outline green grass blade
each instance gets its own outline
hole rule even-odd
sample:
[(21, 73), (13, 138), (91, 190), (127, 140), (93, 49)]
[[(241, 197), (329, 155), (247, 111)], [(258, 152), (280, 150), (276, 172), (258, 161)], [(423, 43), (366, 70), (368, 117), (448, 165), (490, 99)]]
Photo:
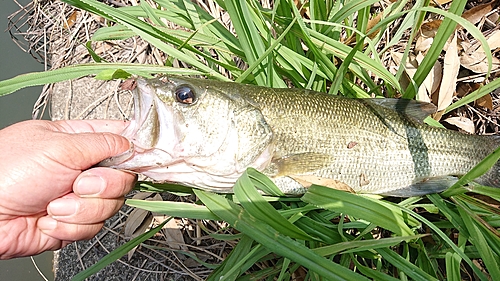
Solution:
[(54, 70), (42, 72), (37, 72), (19, 75), (10, 79), (0, 81), (0, 96), (6, 95), (14, 92), (22, 88), (60, 82), (67, 80), (74, 79), (93, 74), (97, 74), (103, 71), (110, 70), (116, 70), (120, 69), (129, 73), (143, 75), (146, 73), (158, 73), (184, 75), (203, 75), (203, 72), (189, 69), (184, 69), (152, 65), (147, 65), (120, 63), (91, 63), (85, 64), (74, 65)]
[(381, 227), (392, 231), (401, 236), (409, 236), (414, 234), (407, 224), (407, 218), (400, 209), (396, 206), (385, 205), (380, 201), (358, 195), (321, 186), (313, 185), (308, 190), (302, 198), (303, 201), (322, 208), (340, 212), (354, 217), (361, 218)]
[(240, 231), (251, 237), (268, 249), (277, 254), (288, 258), (306, 267), (324, 277), (328, 280), (368, 280), (368, 279), (348, 269), (322, 257), (316, 254), (303, 245), (292, 239), (282, 235), (263, 222), (257, 221), (243, 209), (219, 195), (195, 189), (195, 193), (208, 208), (218, 216)]
[(480, 88), (469, 94), (458, 101), (449, 106), (446, 110), (445, 113), (447, 113), (460, 107), (464, 105), (472, 102), (490, 93), (491, 93), (497, 89), (500, 88), (500, 79), (495, 79), (489, 83), (480, 87)]
[[(445, 44), (450, 36), (454, 31), (458, 22), (453, 21), (450, 17), (446, 17), (442, 22), (434, 38), (433, 42), (424, 59), (420, 64), (415, 73), (413, 77), (416, 87), (408, 87), (407, 91), (403, 94), (403, 98), (412, 99), (417, 95), (416, 88), (418, 89), (425, 79), (434, 65), (442, 51)], [(453, 1), (449, 9), (449, 13), (457, 15), (461, 15), (467, 2), (468, 1), (462, 0), (456, 0), (458, 1)]]
[(135, 247), (150, 238), (163, 228), (163, 226), (169, 221), (167, 220), (158, 226), (132, 239), (128, 242), (120, 247), (114, 250), (103, 258), (97, 263), (85, 270), (79, 273), (72, 278), (72, 281), (82, 281), (89, 277), (126, 254)]
[(355, 259), (351, 259), (352, 261), (356, 266), (356, 267), (360, 272), (373, 280), (382, 281), (400, 281), (400, 279), (395, 278), (383, 272), (375, 270), (371, 268), (362, 265)]
[(463, 193), (463, 189), (459, 188), (484, 174), (492, 167), (495, 165), (500, 158), (500, 147), (493, 152), (489, 155), (479, 163), (466, 174), (459, 179), (455, 184), (441, 194), (443, 195), (441, 196), (448, 197), (458, 193)]
[(338, 92), (344, 80), (349, 67), (353, 59), (356, 52), (360, 51), (364, 44), (364, 37), (358, 41), (357, 42), (355, 46), (343, 61), (337, 72), (330, 88), (329, 93), (334, 95), (338, 94)]
[(322, 256), (328, 256), (333, 254), (342, 253), (350, 253), (389, 247), (394, 246), (404, 241), (408, 241), (418, 239), (428, 235), (420, 235), (404, 236), (376, 239), (343, 242), (314, 249), (314, 252)]
[(447, 252), (445, 257), (446, 269), (446, 275), (448, 280), (461, 280), (460, 267), (461, 259), (459, 255), (455, 253), (449, 252)]
[[(341, 58), (341, 59), (345, 59), (352, 50), (353, 49), (347, 46), (340, 42), (336, 41), (325, 35), (312, 30), (310, 30), (311, 40), (315, 45), (322, 46), (324, 51), (325, 51)], [(401, 88), (400, 84), (392, 74), (378, 63), (369, 57), (362, 53), (357, 52), (355, 55), (353, 60), (362, 68), (369, 69), (375, 73), (375, 74), (383, 79), (393, 87), (399, 91)]]
[(349, 16), (361, 10), (366, 7), (368, 7), (375, 3), (380, 2), (377, 0), (371, 0), (367, 1), (361, 0), (356, 0), (347, 2), (346, 3), (338, 12), (333, 14), (329, 21), (332, 22), (340, 23)]
[(466, 237), (470, 236), (469, 235), (463, 221), (461, 217), (457, 212), (453, 211), (449, 205), (445, 200), (445, 199), (437, 194), (429, 194), (431, 195), (427, 195), (427, 197), (440, 211), (453, 225), (460, 233)]
[(158, 201), (151, 201), (132, 199), (127, 199), (126, 204), (132, 207), (136, 207), (153, 212), (171, 216), (176, 217), (189, 218), (193, 219), (214, 220), (220, 220), (220, 218), (215, 215), (211, 212), (204, 206), (182, 202)]
[(279, 232), (296, 239), (307, 240), (313, 240), (312, 237), (291, 223), (285, 218), (279, 214), (277, 210), (271, 206), (255, 188), (247, 172), (244, 172), (240, 178), (237, 181), (234, 187), (234, 193), (240, 203), (250, 215), (269, 225)]
[(412, 280), (420, 281), (424, 281), (439, 280), (434, 277), (428, 274), (418, 267), (395, 252), (387, 248), (381, 248), (376, 251), (383, 256), (386, 260), (398, 269), (403, 272), (408, 276), (412, 278)]
[(256, 61), (249, 65), (248, 69), (247, 69), (234, 81), (237, 82), (241, 82), (245, 80), (250, 74), (254, 72), (265, 59), (273, 52), (279, 48), (280, 43), (288, 33), (291, 28), (295, 22), (295, 18), (290, 24), (275, 41), (274, 39), (273, 42)]
[[(118, 9), (110, 7), (94, 0), (64, 0), (64, 2), (104, 17), (125, 26), (165, 53), (180, 60), (190, 64), (195, 67), (208, 73), (210, 73), (217, 78), (224, 81), (228, 80), (227, 78), (204, 64), (193, 55), (196, 54), (205, 58), (209, 61), (213, 61), (212, 57), (207, 55), (193, 47), (188, 45), (185, 48), (189, 49), (192, 53), (185, 53), (170, 45), (163, 42), (165, 41), (179, 46), (185, 43), (180, 40), (170, 35), (151, 25), (144, 22), (133, 16)], [(233, 66), (225, 65), (224, 66), (230, 68)]]
[(482, 232), (466, 211), (465, 212), (463, 204), (458, 210), (461, 215), (466, 226), (470, 234), (469, 240), (471, 241), (473, 245), (477, 248), (480, 255), (491, 277), (500, 277), (500, 264), (499, 260), (498, 255), (495, 256), (487, 242), (485, 237)]
[[(261, 36), (258, 31), (254, 23), (254, 18), (250, 10), (246, 1), (232, 0), (224, 1), (228, 14), (229, 14), (243, 50), (248, 64), (252, 65), (265, 53), (266, 47)], [(253, 73), (258, 85), (274, 87), (285, 87), (287, 86), (272, 67), (270, 73), (267, 72), (267, 65), (270, 57), (266, 57), (259, 65)]]
[(235, 280), (246, 271), (254, 264), (265, 256), (270, 252), (259, 244), (255, 244), (253, 239), (245, 235), (244, 235), (233, 250), (231, 252), (218, 269), (211, 273), (207, 281)]
[[(436, 235), (440, 237), (443, 241), (469, 265), (477, 276), (481, 281), (487, 281), (488, 279), (484, 273), (478, 268), (464, 252), (464, 251), (457, 246), (445, 233), (434, 224), (422, 216), (413, 211), (403, 207), (400, 207), (403, 211), (416, 218), (426, 225), (432, 230), (434, 231)], [(437, 196), (439, 195), (433, 194)]]
[(252, 181), (252, 183), (257, 189), (261, 190), (266, 194), (267, 194), (278, 197), (279, 196), (285, 196), (285, 194), (266, 176), (260, 172), (253, 168), (247, 168), (246, 172), (248, 176)]

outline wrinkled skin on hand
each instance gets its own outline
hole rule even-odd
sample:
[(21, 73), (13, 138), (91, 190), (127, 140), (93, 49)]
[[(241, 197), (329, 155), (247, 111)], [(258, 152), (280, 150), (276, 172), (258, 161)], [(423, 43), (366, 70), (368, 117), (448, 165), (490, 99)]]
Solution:
[(0, 259), (33, 255), (49, 250), (59, 249), (74, 241), (92, 238), (103, 227), (103, 222), (117, 212), (123, 204), (125, 195), (132, 189), (136, 179), (135, 175), (113, 169), (93, 166), (106, 158), (122, 153), (130, 147), (128, 140), (118, 135), (128, 124), (122, 121), (96, 120), (73, 120), (69, 121), (27, 121), (15, 124), (0, 131)]

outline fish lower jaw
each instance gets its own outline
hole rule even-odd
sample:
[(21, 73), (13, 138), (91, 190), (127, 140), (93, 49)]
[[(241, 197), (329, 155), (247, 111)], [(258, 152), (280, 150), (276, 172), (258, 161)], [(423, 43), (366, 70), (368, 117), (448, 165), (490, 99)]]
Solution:
[(222, 175), (214, 174), (204, 170), (199, 167), (188, 164), (184, 162), (177, 162), (176, 164), (155, 168), (150, 168), (140, 173), (156, 182), (168, 182), (175, 183), (191, 187), (210, 191), (226, 193), (231, 192), (236, 181), (242, 173), (237, 172), (229, 173)]

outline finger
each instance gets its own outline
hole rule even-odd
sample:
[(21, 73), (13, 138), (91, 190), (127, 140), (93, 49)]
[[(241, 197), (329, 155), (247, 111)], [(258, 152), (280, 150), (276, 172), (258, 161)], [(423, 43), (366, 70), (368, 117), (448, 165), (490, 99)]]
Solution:
[(100, 222), (92, 224), (75, 224), (62, 222), (54, 219), (50, 217), (46, 216), (38, 219), (37, 225), (40, 230), (47, 235), (52, 237), (58, 240), (62, 240), (64, 244), (69, 244), (69, 241), (87, 240), (92, 238), (101, 230), (104, 223)]
[(77, 178), (73, 186), (74, 193), (82, 197), (116, 198), (122, 197), (131, 191), (134, 186), (137, 176), (133, 174), (118, 170), (102, 167), (98, 167), (96, 168), (92, 168), (81, 173)]
[(128, 126), (129, 122), (125, 121), (115, 120), (61, 120), (52, 122), (52, 125), (59, 131), (69, 133), (85, 133), (108, 132), (118, 134), (122, 133), (124, 129)]
[(124, 201), (124, 197), (113, 199), (89, 198), (81, 198), (72, 193), (50, 202), (47, 208), (48, 213), (52, 218), (61, 222), (79, 224), (94, 224), (105, 220), (113, 216), (123, 205)]
[(122, 136), (111, 133), (90, 133), (66, 134), (55, 135), (51, 142), (54, 143), (60, 143), (66, 147), (67, 149), (66, 153), (61, 153), (60, 148), (54, 148), (46, 150), (46, 155), (58, 162), (63, 164), (67, 167), (76, 170), (85, 170), (107, 158), (120, 154), (130, 149), (130, 142)]

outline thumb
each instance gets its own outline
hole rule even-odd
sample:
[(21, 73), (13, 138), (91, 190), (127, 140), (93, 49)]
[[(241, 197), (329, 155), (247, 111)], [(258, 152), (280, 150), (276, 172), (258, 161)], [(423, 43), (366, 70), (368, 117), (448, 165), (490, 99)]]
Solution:
[[(46, 123), (50, 130), (54, 131), (59, 137), (56, 143), (51, 143), (52, 153), (51, 158), (54, 159), (68, 167), (77, 170), (83, 170), (91, 167), (105, 159), (122, 153), (130, 149), (130, 142), (122, 136), (115, 134), (122, 131), (129, 124), (122, 121), (100, 120), (69, 120), (67, 121), (61, 121)], [(52, 138), (51, 142), (55, 141)]]
[(63, 157), (72, 158), (70, 159), (66, 159), (66, 164), (71, 165), (69, 168), (84, 170), (93, 166), (105, 159), (124, 153), (131, 148), (130, 142), (122, 136), (111, 133), (103, 132), (97, 133), (87, 133), (67, 134), (66, 139), (68, 142), (68, 149), (70, 149), (70, 153), (65, 153)]

